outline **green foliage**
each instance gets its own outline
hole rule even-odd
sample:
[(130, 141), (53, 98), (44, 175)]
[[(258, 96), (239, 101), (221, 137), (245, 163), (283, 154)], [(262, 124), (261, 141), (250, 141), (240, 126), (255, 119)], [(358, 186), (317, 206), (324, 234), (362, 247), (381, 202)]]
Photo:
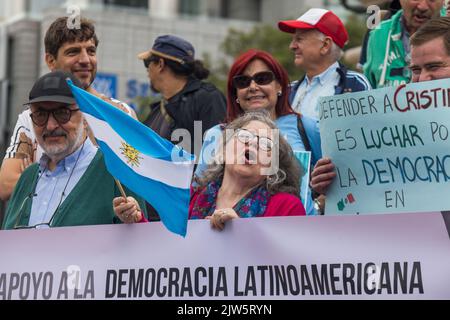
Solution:
[(361, 46), (367, 29), (363, 15), (362, 17), (354, 14), (353, 14), (348, 17), (348, 18), (345, 24), (345, 26), (349, 34), (349, 42), (346, 47), (346, 49)]
[[(362, 46), (365, 34), (366, 34), (367, 30), (366, 24), (364, 19), (365, 15), (361, 16), (355, 14), (351, 14), (348, 18), (345, 24), (347, 30), (349, 35), (349, 42), (344, 49), (349, 49)], [(357, 70), (356, 63), (358, 62), (354, 61), (350, 61), (342, 60), (340, 61), (350, 69)]]
[(221, 91), (225, 94), (226, 93), (226, 89), (228, 73), (230, 67), (227, 63), (225, 59), (218, 60), (213, 66), (209, 53), (205, 53), (202, 58), (204, 64), (211, 72), (209, 77), (207, 80), (212, 83)]
[[(231, 64), (237, 56), (250, 49), (255, 48), (269, 52), (281, 63), (288, 73), (290, 79), (293, 80), (299, 79), (303, 74), (299, 69), (295, 67), (293, 54), (289, 47), (292, 35), (282, 32), (277, 28), (270, 25), (264, 25), (260, 24), (255, 26), (248, 32), (241, 31), (231, 28), (227, 36), (221, 46), (221, 48), (226, 57), (213, 63), (209, 54), (204, 54), (202, 58), (205, 66), (212, 72), (207, 80), (216, 85), (221, 91), (225, 93), (228, 74)], [(366, 30), (364, 18), (354, 14), (350, 15), (345, 25), (349, 33), (350, 41), (345, 49), (361, 46)], [(158, 97), (150, 96), (148, 97), (137, 97), (134, 102), (138, 108), (138, 116), (142, 121), (147, 117), (150, 110), (148, 106), (159, 99)], [(354, 69), (354, 65), (349, 67)]]
[[(289, 49), (289, 45), (292, 35), (282, 32), (277, 28), (267, 25), (257, 25), (251, 30), (247, 32), (234, 29), (230, 29), (228, 34), (221, 46), (222, 50), (227, 58), (215, 62), (213, 66), (211, 62), (211, 58), (208, 54), (203, 56), (204, 63), (211, 71), (209, 81), (215, 84), (222, 92), (226, 92), (226, 85), (228, 73), (232, 62), (238, 56), (251, 48), (255, 48), (269, 52), (280, 62), (287, 71), (291, 80), (299, 79), (303, 74), (299, 69), (295, 67), (293, 53)], [(361, 46), (366, 30), (365, 22), (363, 16), (351, 14), (345, 24), (348, 31), (350, 39), (346, 49)]]
[(211, 71), (209, 80), (213, 83), (221, 90), (225, 92), (228, 73), (230, 66), (229, 61), (233, 61), (237, 56), (250, 49), (255, 48), (269, 52), (282, 64), (289, 74), (290, 79), (298, 79), (303, 74), (295, 67), (293, 54), (289, 49), (289, 44), (291, 40), (291, 35), (280, 31), (276, 28), (269, 25), (257, 25), (249, 32), (240, 31), (235, 29), (230, 29), (228, 34), (221, 46), (221, 48), (227, 57), (227, 59), (223, 59), (217, 62), (215, 66), (211, 66), (211, 61), (209, 56), (204, 56), (205, 65), (209, 67)]
[(146, 119), (150, 113), (151, 110), (150, 110), (149, 106), (153, 103), (160, 100), (160, 97), (151, 95), (152, 96), (147, 96), (145, 97), (139, 96), (134, 99), (132, 103), (136, 105), (137, 109), (136, 111), (138, 119), (142, 122), (146, 120)]
[(229, 33), (222, 46), (223, 49), (226, 54), (234, 58), (246, 51), (252, 48), (260, 49), (270, 53), (284, 66), (291, 78), (298, 78), (300, 74), (299, 70), (295, 67), (293, 54), (289, 49), (289, 45), (292, 37), (290, 34), (282, 32), (280, 30), (269, 25), (260, 25), (254, 27), (250, 32), (246, 33), (234, 29), (230, 29)]

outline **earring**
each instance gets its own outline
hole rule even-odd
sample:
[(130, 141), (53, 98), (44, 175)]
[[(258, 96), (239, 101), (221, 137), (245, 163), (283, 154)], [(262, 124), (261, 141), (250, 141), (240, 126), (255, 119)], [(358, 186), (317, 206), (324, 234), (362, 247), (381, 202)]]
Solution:
[(236, 100), (237, 105), (238, 104), (240, 104), (240, 101), (238, 97)]
[(268, 176), (267, 179), (267, 183), (268, 185), (272, 184), (277, 181), (277, 174), (273, 174), (275, 175)]
[(279, 97), (282, 96), (282, 91), (278, 91), (277, 94)]

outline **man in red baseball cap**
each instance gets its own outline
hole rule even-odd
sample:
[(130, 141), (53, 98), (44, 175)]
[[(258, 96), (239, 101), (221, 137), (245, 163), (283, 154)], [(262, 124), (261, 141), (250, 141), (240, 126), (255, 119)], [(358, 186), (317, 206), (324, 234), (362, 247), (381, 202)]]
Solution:
[(367, 90), (371, 88), (369, 82), (362, 74), (347, 70), (343, 65), (338, 62), (342, 55), (342, 49), (348, 41), (348, 34), (341, 20), (331, 11), (323, 9), (315, 8), (309, 10), (296, 20), (280, 21), (278, 24), (279, 30), (293, 34), (292, 40), (289, 47), (295, 54), (295, 65), (304, 71), (306, 75), (303, 79), (293, 82), (290, 99), (292, 107), (297, 111), (308, 117), (318, 119), (318, 108), (317, 101), (319, 97), (351, 92)]
[[(316, 119), (318, 128), (319, 124), (318, 99), (322, 96), (330, 96), (347, 92), (357, 92), (371, 89), (369, 82), (362, 74), (349, 70), (338, 62), (342, 55), (342, 49), (348, 41), (348, 34), (341, 20), (332, 11), (316, 8), (309, 10), (296, 20), (280, 21), (278, 26), (281, 31), (292, 33), (292, 40), (289, 47), (295, 54), (294, 61), (296, 66), (304, 71), (306, 75), (301, 80), (292, 82), (289, 100), (294, 110), (309, 118)], [(321, 212), (323, 205), (321, 198), (315, 198), (315, 207), (317, 211)]]

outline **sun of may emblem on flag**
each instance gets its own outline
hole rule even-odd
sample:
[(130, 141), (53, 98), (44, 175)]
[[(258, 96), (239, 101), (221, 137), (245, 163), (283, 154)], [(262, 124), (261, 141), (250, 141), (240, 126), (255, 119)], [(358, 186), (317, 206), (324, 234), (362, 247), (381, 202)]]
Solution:
[(119, 149), (122, 150), (122, 155), (124, 155), (127, 159), (127, 163), (132, 165), (134, 168), (134, 166), (138, 166), (140, 165), (140, 161), (139, 160), (143, 158), (138, 156), (141, 153), (130, 145), (124, 142), (121, 142), (122, 146), (123, 147)]

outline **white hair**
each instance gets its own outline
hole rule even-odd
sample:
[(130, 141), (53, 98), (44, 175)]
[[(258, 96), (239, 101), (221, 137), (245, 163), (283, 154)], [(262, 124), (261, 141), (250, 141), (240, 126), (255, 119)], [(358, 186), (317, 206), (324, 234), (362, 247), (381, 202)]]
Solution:
[[(331, 50), (330, 48), (329, 56), (334, 60), (332, 61), (337, 61), (341, 59), (343, 55), (343, 50), (330, 38), (332, 41)], [(314, 30), (317, 34), (320, 39), (320, 40), (324, 41), (325, 40), (327, 36), (318, 30)]]

